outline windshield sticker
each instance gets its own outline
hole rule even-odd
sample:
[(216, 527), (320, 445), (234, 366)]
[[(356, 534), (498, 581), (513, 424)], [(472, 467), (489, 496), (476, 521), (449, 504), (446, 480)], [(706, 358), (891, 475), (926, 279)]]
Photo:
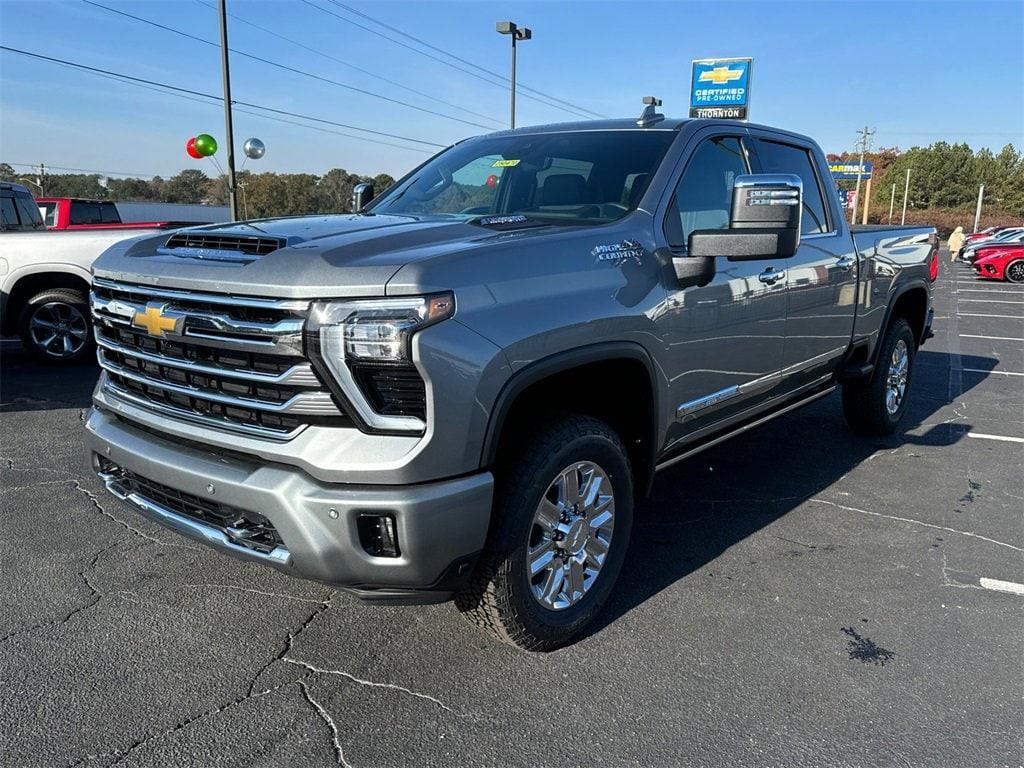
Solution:
[(495, 161), (491, 166), (497, 168), (514, 167), (520, 163), (520, 159), (500, 159)]
[(596, 246), (591, 252), (598, 262), (614, 262), (619, 266), (631, 259), (640, 265), (645, 251), (641, 244), (632, 240), (625, 240), (620, 243)]

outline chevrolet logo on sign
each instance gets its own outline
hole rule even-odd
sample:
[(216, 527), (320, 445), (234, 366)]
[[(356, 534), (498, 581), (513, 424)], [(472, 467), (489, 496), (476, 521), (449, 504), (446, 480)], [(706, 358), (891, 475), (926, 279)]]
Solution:
[(131, 322), (133, 327), (144, 330), (151, 336), (162, 337), (169, 335), (181, 335), (184, 321), (184, 315), (167, 309), (165, 304), (150, 302), (144, 310), (135, 312)]
[(722, 85), (740, 79), (744, 74), (743, 69), (731, 69), (726, 66), (718, 66), (713, 69), (702, 72), (699, 76), (699, 82), (710, 82), (718, 85)]

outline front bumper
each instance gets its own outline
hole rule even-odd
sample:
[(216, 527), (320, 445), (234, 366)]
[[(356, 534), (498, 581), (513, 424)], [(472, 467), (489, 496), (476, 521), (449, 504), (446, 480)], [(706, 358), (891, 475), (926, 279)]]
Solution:
[[(342, 485), (321, 483), (298, 469), (166, 439), (138, 429), (110, 413), (93, 408), (86, 423), (86, 442), (95, 467), (110, 491), (152, 520), (237, 557), (266, 564), (283, 572), (343, 587), (367, 600), (394, 602), (438, 602), (449, 598), (464, 584), (485, 541), (490, 516), (494, 477), (486, 472), (449, 480), (417, 485)], [(260, 551), (235, 541), (226, 529), (185, 514), (118, 482), (118, 472), (127, 472), (185, 495), (257, 514), (271, 523), (282, 543), (271, 551)], [(396, 557), (372, 556), (362, 545), (356, 520), (362, 515), (389, 515), (395, 520), (400, 555)]]

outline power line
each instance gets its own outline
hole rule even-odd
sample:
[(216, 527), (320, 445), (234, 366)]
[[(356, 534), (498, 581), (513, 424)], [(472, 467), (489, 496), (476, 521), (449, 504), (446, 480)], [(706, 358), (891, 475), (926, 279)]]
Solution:
[[(137, 172), (131, 172), (111, 171), (96, 169), (87, 169), (49, 165), (45, 165), (46, 170), (59, 170), (90, 174), (96, 174), (104, 176), (116, 176), (135, 177), (140, 178), (148, 176), (153, 177), (160, 175)], [(34, 169), (39, 167), (39, 164), (21, 163), (11, 162), (5, 164), (15, 167), (24, 167)]]
[[(490, 115), (472, 110), (460, 105), (445, 100), (435, 95), (418, 90), (399, 82), (383, 76), (370, 70), (340, 59), (332, 55), (312, 47), (229, 12), (229, 16), (239, 22), (247, 25), (305, 50), (366, 75), (419, 96), (441, 103), (466, 113), (488, 120), (494, 119)], [(216, 11), (216, 7), (205, 0), (194, 0), (199, 4)]]
[[(470, 69), (465, 68), (445, 59), (414, 47), (349, 18), (340, 15), (309, 0), (301, 0), (307, 5), (346, 23), (357, 27), (408, 50), (482, 81), (490, 85), (507, 86), (508, 78), (501, 79), (497, 81)], [(589, 118), (589, 115), (578, 110), (564, 102), (550, 103), (535, 95), (524, 93), (524, 97), (532, 99), (542, 104), (575, 114), (579, 116)]]
[[(505, 82), (510, 82), (510, 78), (469, 61), (419, 38), (383, 22), (338, 0), (327, 0), (334, 5), (343, 8), (353, 14), (362, 17), (404, 37), (413, 40), (427, 48), (443, 54), (455, 60), (498, 78)], [(583, 107), (566, 102), (559, 98), (519, 83), (516, 88), (521, 91), (527, 91), (568, 106), (592, 116), (600, 118), (605, 116)]]
[[(194, 90), (129, 75), (52, 57), (7, 46), (0, 45), (0, 50), (81, 70), (166, 89), (175, 92), (214, 100), (223, 103), (222, 97)], [(317, 117), (238, 100), (232, 100), (233, 105), (241, 106), (341, 128), (348, 129), (436, 148), (443, 148), (447, 145), (382, 131), (374, 130)], [(363, 137), (354, 137), (368, 139)]]
[[(231, 53), (293, 73), (414, 110), (487, 130), (493, 130), (494, 127), (416, 105), (355, 86), (318, 75), (243, 51), (229, 47)], [(94, 0), (80, 0), (84, 3), (123, 17), (131, 19), (219, 49), (219, 43), (174, 28), (163, 24), (94, 2)]]

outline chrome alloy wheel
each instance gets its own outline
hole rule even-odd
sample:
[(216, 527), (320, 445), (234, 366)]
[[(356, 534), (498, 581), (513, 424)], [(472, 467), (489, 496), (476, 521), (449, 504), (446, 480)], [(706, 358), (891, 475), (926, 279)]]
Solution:
[(1005, 276), (1009, 282), (1018, 283), (1024, 283), (1024, 259), (1010, 263), (1005, 270)]
[(556, 610), (568, 608), (579, 602), (595, 582), (607, 558), (614, 526), (615, 502), (611, 480), (603, 469), (592, 461), (575, 462), (560, 472), (544, 494), (533, 519), (527, 555), (528, 576), (532, 593), (539, 603), (546, 608)]
[(81, 350), (88, 340), (88, 327), (87, 320), (79, 309), (72, 305), (61, 301), (53, 301), (42, 304), (35, 308), (29, 320), (28, 329), (32, 341), (48, 356), (61, 359), (73, 356)]
[(891, 415), (895, 415), (902, 405), (906, 390), (909, 367), (909, 352), (905, 340), (901, 338), (894, 347), (890, 362), (887, 376), (886, 403), (887, 412)]

